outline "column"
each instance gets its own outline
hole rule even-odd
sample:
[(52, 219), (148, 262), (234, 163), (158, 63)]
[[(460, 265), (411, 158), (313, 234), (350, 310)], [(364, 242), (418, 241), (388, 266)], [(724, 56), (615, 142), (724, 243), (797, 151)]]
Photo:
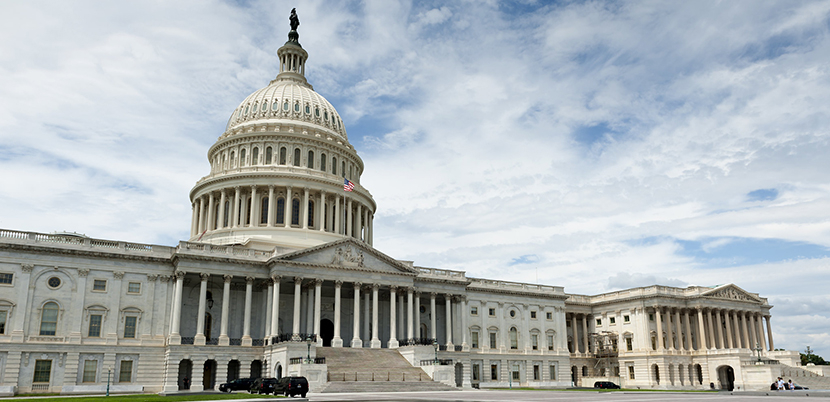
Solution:
[(362, 240), (362, 204), (358, 202), (357, 204), (357, 208), (355, 222), (355, 230), (354, 237), (358, 239), (358, 240)]
[(684, 311), (683, 318), (683, 322), (685, 329), (685, 334), (684, 338), (685, 342), (685, 346), (684, 350), (688, 350), (689, 351), (693, 350), (692, 345), (691, 336), (692, 328), (690, 325), (690, 318), (688, 309)]
[(397, 311), (396, 304), (396, 296), (397, 286), (390, 286), (390, 336), (387, 345), (388, 348), (397, 348), (399, 344), (396, 338), (397, 330), (397, 319), (396, 315)]
[(381, 342), (378, 336), (378, 294), (379, 284), (373, 284), (372, 287), (372, 338), (370, 344), (371, 348), (381, 348)]
[(413, 311), (413, 288), (407, 288), (407, 315), (406, 313), (407, 321), (407, 340), (411, 342), (414, 338), (413, 327), (414, 322)]
[(332, 341), (332, 347), (342, 347), (343, 343), (341, 336), (341, 294), (342, 280), (335, 280), (335, 291), (334, 314), (334, 335)]
[(306, 302), (306, 324), (305, 333), (310, 334), (314, 333), (314, 291), (313, 287), (314, 280), (307, 285)]
[(274, 196), (275, 188), (273, 185), (269, 185), (268, 207), (267, 212), (268, 213), (267, 220), (267, 227), (274, 227), (274, 220), (276, 215), (275, 206), (275, 201)]
[(698, 324), (699, 330), (697, 338), (698, 342), (697, 350), (704, 350), (708, 348), (707, 346), (706, 337), (705, 324), (703, 316), (703, 310), (699, 305), (697, 308)]
[(318, 225), (318, 230), (322, 232), (325, 231), (326, 223), (325, 215), (326, 207), (325, 209), (326, 193), (324, 190), (321, 190), (319, 200), (319, 209), (318, 207), (319, 214), (317, 219)]
[(341, 223), (340, 218), (342, 214), (340, 204), (340, 197), (336, 195), (335, 200), (334, 223), (332, 232), (334, 233), (341, 234)]
[(676, 309), (674, 314), (675, 322), (675, 329), (676, 333), (675, 335), (677, 346), (676, 344), (676, 348), (679, 352), (683, 350), (683, 335), (682, 330), (681, 321), (680, 308)]
[(171, 331), (171, 337), (175, 339), (169, 343), (176, 344), (180, 344), (180, 333), (181, 311), (182, 299), (183, 279), (185, 275), (185, 271), (176, 271), (175, 275), (176, 279), (175, 287), (174, 304), (173, 323)]
[(192, 203), (192, 210), (191, 233), (191, 237), (195, 237), (198, 232), (198, 206), (195, 200)]
[(200, 283), (200, 295), (197, 319), (197, 332), (194, 339), (194, 345), (204, 345), (205, 343), (204, 327), (205, 323), (206, 296), (207, 288), (207, 281), (210, 275), (206, 273), (200, 273), (201, 282)]
[(759, 313), (754, 313), (755, 318), (757, 337), (760, 341), (760, 345), (763, 350), (767, 350), (766, 341), (763, 328), (763, 319)]
[(293, 317), (292, 330), (293, 340), (301, 340), (299, 336), (300, 330), (300, 321), (301, 293), (302, 277), (294, 277), (294, 294)]
[(750, 344), (747, 322), (746, 321), (746, 312), (740, 312), (740, 318), (742, 329), (742, 335), (743, 347), (749, 349), (753, 348), (755, 346)]
[(250, 227), (254, 227), (258, 226), (259, 220), (259, 212), (258, 203), (257, 188), (254, 184), (251, 187), (250, 211)]
[(368, 243), (369, 239), (369, 229), (368, 220), (369, 210), (368, 206), (363, 209), (363, 226), (362, 230), (363, 236), (363, 240)]
[(225, 219), (225, 211), (226, 195), (226, 191), (223, 189), (221, 192), (219, 211), (219, 217), (218, 222), (216, 226), (218, 228), (223, 228), (225, 227), (224, 223)]
[(371, 285), (367, 285), (364, 289), (364, 303), (363, 324), (364, 338), (370, 347), (371, 344), (371, 299), (370, 297), (372, 288)]
[(665, 345), (663, 339), (664, 334), (662, 324), (662, 313), (661, 308), (655, 306), (655, 311), (657, 331), (657, 340), (658, 350), (662, 352), (665, 348)]
[(352, 202), (351, 198), (349, 198), (346, 203), (346, 220), (345, 235), (348, 236), (352, 236)]
[(507, 330), (505, 320), (505, 302), (498, 302), (499, 314), (499, 331), (498, 335), (499, 341), (499, 349), (502, 354), (507, 350), (506, 347)]
[(215, 197), (212, 191), (209, 195), (209, 204), (208, 209), (206, 230), (214, 230), (215, 218)]
[(730, 318), (730, 322), (733, 329), (733, 346), (736, 348), (743, 348), (742, 338), (741, 334), (740, 323), (740, 318), (737, 311), (730, 311), (729, 314)]
[(436, 293), (430, 293), (430, 305), (431, 317), (430, 328), (431, 338), (437, 341), (436, 306)]
[(585, 350), (585, 353), (590, 353), (590, 346), (588, 336), (588, 325), (589, 315), (585, 314), (584, 316), (583, 314), (583, 342)]
[(726, 329), (726, 342), (722, 345), (731, 349), (734, 347), (733, 341), (732, 326), (730, 316), (731, 318), (731, 311), (724, 311), (723, 316), (724, 322)]
[(369, 221), (368, 229), (369, 235), (369, 244), (372, 245), (373, 243), (373, 213), (370, 212), (368, 215)]
[[(467, 340), (467, 336), (468, 330), (466, 316), (467, 318), (466, 303), (466, 297), (462, 295), (459, 297), (460, 311), (460, 316), (462, 336), (462, 350), (467, 351), (470, 349)], [(410, 301), (411, 299), (411, 292), (410, 294)]]
[(252, 296), (252, 288), (255, 278), (251, 276), (246, 276), (246, 290), (244, 312), (244, 320), (243, 329), (242, 346), (252, 346), (252, 340), (250, 334), (250, 327)]
[(220, 329), (219, 345), (224, 346), (229, 346), (228, 327), (229, 314), (230, 292), (230, 286), (233, 276), (225, 274), (227, 275), (223, 275), (223, 282), (222, 305)]
[(576, 314), (571, 314), (572, 341), (573, 353), (580, 353), (579, 347), (579, 343), (577, 321)]
[(293, 196), (292, 187), (288, 186), (286, 190), (286, 195), (284, 205), (284, 228), (290, 228), (292, 219), (293, 211)]
[(314, 308), (314, 333), (317, 338), (317, 346), (322, 348), (323, 344), (322, 338), (320, 335), (321, 308), (321, 289), (323, 281), (322, 279), (315, 279)]
[(767, 332), (769, 344), (769, 351), (774, 351), (774, 345), (772, 332), (771, 327), (771, 316), (769, 315), (765, 315), (764, 317), (766, 321)]
[(304, 189), (303, 205), (301, 206), (302, 216), (301, 220), (303, 229), (308, 229), (308, 219), (309, 211), (308, 207), (309, 201), (309, 190), (306, 186)]
[(453, 350), (454, 347), (452, 343), (452, 319), (451, 308), (452, 302), (451, 295), (445, 293), (445, 306), (446, 328), (446, 342), (447, 350), (449, 351)]
[(351, 342), (351, 348), (362, 348), (362, 341), (360, 337), (360, 287), (363, 285), (359, 282), (354, 282), (354, 298), (353, 302), (354, 304), (353, 309), (354, 313), (353, 324), (353, 338)]
[(231, 219), (232, 221), (230, 226), (234, 228), (238, 227), (239, 217), (240, 192), (240, 187), (235, 187), (235, 195), (232, 210), (233, 211)]
[[(272, 309), (271, 326), (271, 330), (270, 332), (272, 336), (279, 336), (279, 310), (280, 292), (280, 288), (281, 276), (275, 275), (271, 277), (273, 284)], [(269, 196), (269, 205), (272, 199)], [(269, 215), (272, 215), (270, 209), (269, 210)]]
[(709, 349), (717, 349), (718, 346), (715, 340), (715, 330), (713, 322), (713, 318), (712, 309), (707, 309), (707, 319), (709, 328), (708, 337), (708, 341)]
[[(420, 297), (421, 291), (415, 291), (414, 294), (414, 327), (415, 338), (422, 338), (420, 331), (421, 326), (420, 321)], [(426, 334), (423, 335), (426, 337)]]
[(717, 341), (717, 345), (722, 349), (726, 348), (726, 346), (723, 325), (722, 314), (723, 310), (715, 310), (716, 337)]
[(200, 235), (204, 232), (206, 225), (205, 226), (206, 221), (205, 210), (205, 200), (203, 196), (200, 196), (199, 199), (198, 232)]
[(267, 286), (265, 290), (266, 306), (266, 317), (264, 329), (265, 334), (264, 338), (266, 342), (272, 335), (271, 331), (273, 315), (273, 282), (270, 278), (266, 280)]

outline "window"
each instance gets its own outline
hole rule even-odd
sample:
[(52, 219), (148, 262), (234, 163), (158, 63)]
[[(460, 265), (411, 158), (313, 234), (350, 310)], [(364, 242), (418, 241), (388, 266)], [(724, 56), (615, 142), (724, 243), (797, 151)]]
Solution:
[(556, 381), (556, 366), (554, 365), (550, 365), (549, 368), (549, 377), (551, 381)]
[(512, 371), (512, 377), (513, 381), (520, 381), (520, 374), (518, 370), (518, 367), (514, 367), (514, 371)]
[(125, 316), (124, 334), (124, 338), (136, 338), (136, 329), (137, 317), (133, 316)]
[(552, 320), (552, 312), (546, 312), (546, 319), (548, 320)]
[(310, 228), (314, 226), (314, 213), (315, 209), (314, 206), (314, 202), (310, 200), (308, 203), (307, 209), (308, 213), (307, 212), (308, 218), (308, 227)]
[(333, 157), (332, 160), (332, 174), (335, 175), (337, 174), (337, 161), (336, 157)]
[(102, 315), (98, 314), (93, 314), (95, 315), (90, 315), (90, 320), (88, 332), (88, 337), (100, 337), (102, 321)]
[(610, 317), (609, 320), (609, 324), (611, 325), (615, 325), (615, 317)]
[(602, 326), (602, 319), (596, 319), (596, 326)]
[(141, 283), (137, 282), (129, 282), (128, 285), (127, 293), (136, 294), (140, 293), (141, 289)]
[(326, 171), (326, 160), (327, 162), (326, 154), (322, 153), (324, 154), (321, 154), (320, 163), (320, 170), (324, 172)]
[(628, 366), (628, 371), (629, 379), (634, 380), (635, 378), (635, 374), (634, 367), (632, 366)]
[(235, 167), (235, 152), (232, 151), (230, 154), (230, 163), (229, 161), (230, 167)]
[(654, 315), (653, 313), (649, 313), (649, 321), (654, 321)]
[(0, 334), (6, 334), (5, 330), (8, 312), (6, 311), (0, 311)]
[(629, 323), (630, 321), (630, 316), (628, 315), (624, 315), (623, 318), (624, 323)]
[(518, 333), (516, 328), (512, 327), (509, 331), (510, 341), (510, 348), (516, 350), (514, 349), (518, 349)]
[(516, 311), (514, 310), (510, 310), (509, 314), (511, 318), (512, 317), (515, 317), (516, 315)]
[(51, 370), (52, 360), (36, 360), (35, 368), (34, 372), (33, 383), (49, 383), (50, 381)]
[(53, 302), (48, 302), (43, 306), (41, 314), (41, 325), (39, 334), (46, 336), (53, 336), (56, 334), (56, 330), (58, 317), (58, 305)]
[(93, 283), (93, 291), (106, 291), (106, 289), (107, 281), (105, 280), (96, 279)]
[(341, 174), (343, 178), (344, 176), (345, 178), (346, 174), (345, 161), (341, 162)]
[(495, 332), (490, 332), (489, 335), (489, 345), (491, 349), (496, 349), (497, 347), (497, 333)]
[(283, 198), (279, 198), (277, 199), (276, 208), (276, 223), (279, 224), (284, 224), (285, 222), (285, 199)]
[(291, 224), (294, 225), (299, 225), (300, 203), (299, 199), (296, 198), (292, 200), (292, 211)]
[(273, 156), (273, 152), (272, 147), (268, 147), (266, 148), (265, 157), (265, 163), (266, 165), (270, 165), (272, 162)]
[(478, 307), (471, 307), (470, 312), (471, 315), (473, 316), (477, 316), (478, 314)]
[(60, 287), (61, 283), (62, 283), (60, 278), (56, 277), (52, 277), (48, 279), (47, 284), (49, 287), (54, 289)]
[(260, 218), (260, 224), (267, 224), (269, 211), (269, 198), (267, 197), (263, 197), (260, 204), (261, 205)]
[(626, 350), (628, 351), (632, 351), (633, 349), (633, 342), (632, 338), (626, 338)]
[(498, 365), (496, 364), (491, 364), (491, 371), (490, 376), (491, 380), (497, 381), (498, 379)]
[(532, 349), (534, 350), (538, 350), (538, 335), (536, 334), (532, 334), (531, 337)]
[(473, 331), (471, 335), (472, 341), (472, 345), (471, 347), (475, 349), (479, 348), (479, 332), (477, 331)]
[(13, 274), (11, 273), (0, 273), (0, 284), (12, 284), (13, 282)]
[(131, 360), (122, 360), (120, 364), (119, 377), (118, 382), (131, 382), (133, 363)]
[(287, 151), (285, 147), (281, 147), (279, 153), (279, 164), (281, 165), (285, 165), (286, 163)]
[(314, 168), (314, 152), (312, 151), (308, 151), (307, 166), (307, 168), (312, 169)]
[(554, 336), (552, 335), (547, 335), (547, 349), (551, 351), (554, 350)]
[(295, 148), (294, 153), (293, 165), (299, 167), (301, 164), (301, 151), (299, 148)]
[(259, 151), (258, 147), (254, 147), (252, 151), (251, 165), (257, 165), (259, 161)]
[(275, 99), (272, 105), (272, 111), (277, 111), (279, 106), (278, 105), (278, 101), (276, 100)]
[(532, 319), (536, 319), (537, 317), (537, 312), (535, 311), (531, 311), (530, 314), (530, 318)]
[(294, 107), (294, 111), (297, 112), (301, 111), (300, 110), (300, 106), (299, 103), (295, 103)]
[(283, 109), (284, 111), (288, 111), (289, 109), (289, 102), (286, 100), (283, 105)]
[(489, 312), (488, 312), (490, 317), (495, 317), (496, 313), (496, 309), (494, 308), (489, 308)]
[(96, 382), (97, 366), (98, 360), (86, 360), (84, 362), (82, 382), (87, 383), (91, 383)]
[(612, 350), (615, 352), (619, 351), (618, 350), (618, 340), (615, 338), (611, 340), (612, 342)]
[(533, 368), (533, 379), (538, 381), (539, 379), (540, 381), (540, 369), (539, 365), (534, 365)]
[(240, 166), (244, 166), (246, 163), (246, 149), (242, 149), (239, 154), (240, 156)]
[(472, 369), (473, 367), (472, 374), (472, 380), (475, 381), (479, 381), (480, 379), (480, 365), (478, 364), (473, 364)]
[(653, 350), (657, 350), (656, 341), (656, 336), (652, 335), (651, 338), (651, 345)]

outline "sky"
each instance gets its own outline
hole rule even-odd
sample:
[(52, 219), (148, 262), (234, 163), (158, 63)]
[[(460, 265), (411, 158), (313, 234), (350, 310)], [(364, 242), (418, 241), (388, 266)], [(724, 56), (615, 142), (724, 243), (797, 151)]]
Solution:
[(377, 200), (373, 245), (385, 254), (423, 266), (466, 271), (471, 276), (564, 286), (568, 293), (593, 294), (655, 284), (681, 287), (731, 283), (769, 299), (776, 347), (802, 351), (808, 346), (830, 359), (830, 27), (830, 1), (556, 1), (301, 1), (80, 1), (1, 2), (0, 12), (0, 228), (38, 232), (73, 231), (100, 238), (173, 246), (189, 237), (191, 187), (210, 170), (205, 153), (223, 132), (231, 113), (247, 95), (267, 85), (279, 70), (275, 52), (287, 39), (289, 11), (298, 7), (300, 42), (309, 53), (307, 78), (338, 110), (366, 169), (360, 181)]

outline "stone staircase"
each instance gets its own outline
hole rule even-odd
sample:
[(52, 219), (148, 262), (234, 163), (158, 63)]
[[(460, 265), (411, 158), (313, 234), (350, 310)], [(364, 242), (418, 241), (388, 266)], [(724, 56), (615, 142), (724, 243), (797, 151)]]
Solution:
[(800, 367), (795, 367), (782, 364), (780, 376), (784, 379), (785, 382), (790, 379), (795, 383), (799, 385), (808, 387), (812, 390), (830, 390), (830, 378), (807, 370)]
[(325, 357), (328, 374), (328, 385), (322, 392), (326, 393), (371, 392), (444, 391), (456, 390), (456, 388), (434, 381), (419, 367), (413, 367), (397, 350), (391, 349), (347, 348), (326, 348), (317, 348), (317, 357)]

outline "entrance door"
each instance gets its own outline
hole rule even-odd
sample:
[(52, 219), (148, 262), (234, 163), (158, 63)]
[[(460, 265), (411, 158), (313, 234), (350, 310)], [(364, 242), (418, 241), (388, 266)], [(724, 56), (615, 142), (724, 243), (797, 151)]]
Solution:
[(730, 366), (722, 366), (718, 368), (718, 378), (721, 385), (721, 389), (732, 391), (734, 388), (734, 369)]
[(320, 325), (320, 330), (321, 334), (320, 335), (323, 341), (323, 347), (331, 347), (331, 342), (333, 338), (334, 334), (334, 325), (331, 320), (326, 319), (322, 319)]
[(202, 378), (203, 390), (210, 390), (214, 388), (215, 382), (215, 374), (216, 362), (213, 360), (208, 360), (204, 362), (203, 380)]

